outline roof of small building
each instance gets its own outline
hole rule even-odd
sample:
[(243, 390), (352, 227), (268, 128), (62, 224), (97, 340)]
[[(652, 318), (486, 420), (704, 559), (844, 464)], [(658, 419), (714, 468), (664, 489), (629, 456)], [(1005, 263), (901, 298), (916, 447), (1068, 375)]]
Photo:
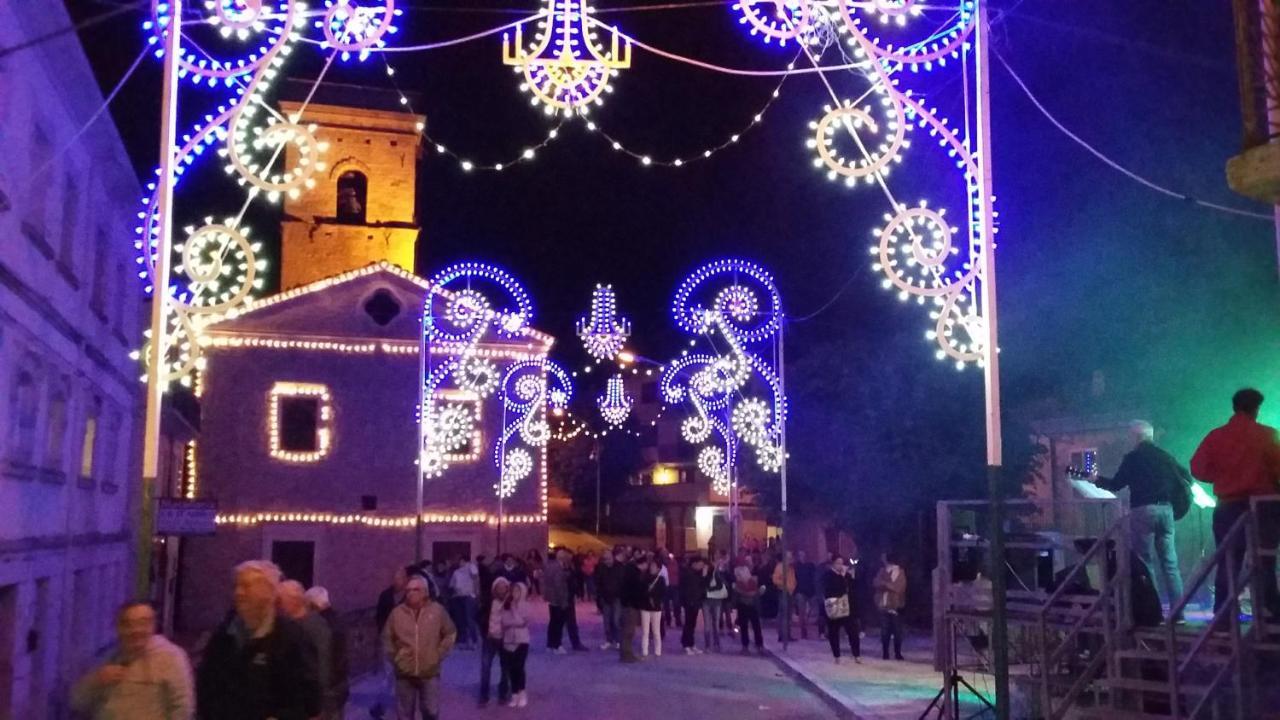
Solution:
[[(391, 263), (381, 261), (250, 302), (227, 313), (226, 317), (202, 330), (209, 337), (263, 336), (333, 340), (417, 341), (420, 331), (421, 308), (426, 296), (432, 289), (428, 281)], [(414, 308), (383, 323), (373, 321), (353, 324), (351, 319), (359, 314), (348, 311), (367, 306), (369, 299), (380, 291), (385, 291), (389, 299), (400, 306)], [(526, 326), (521, 332), (522, 338), (488, 340), (480, 344), (509, 346), (525, 343), (529, 352), (540, 355), (548, 352), (555, 340), (551, 335)]]

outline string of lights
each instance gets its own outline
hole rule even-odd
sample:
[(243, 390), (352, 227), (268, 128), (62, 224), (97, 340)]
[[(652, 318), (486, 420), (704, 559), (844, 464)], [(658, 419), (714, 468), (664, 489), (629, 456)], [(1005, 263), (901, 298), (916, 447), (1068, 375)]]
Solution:
[[(629, 156), (643, 166), (658, 165), (656, 166), (678, 168), (690, 163), (709, 159), (725, 149), (739, 142), (742, 137), (762, 123), (766, 115), (780, 96), (782, 88), (792, 74), (783, 74), (761, 108), (753, 114), (749, 122), (723, 140), (698, 151), (665, 159), (654, 159), (654, 153), (634, 150), (592, 121), (588, 121), (586, 125), (587, 130), (599, 135), (615, 150)], [(793, 70), (795, 65), (794, 59), (786, 68)]]
[[(539, 152), (557, 139), (564, 122), (562, 118), (540, 142), (523, 148), (517, 155), (509, 160), (500, 162), (478, 162), (459, 154), (444, 144), (431, 137), (423, 124), (419, 124), (418, 129), (426, 143), (440, 155), (448, 157), (457, 162), (459, 169), (465, 172), (501, 172), (521, 164), (533, 161)], [(383, 57), (386, 73), (399, 99), (400, 104), (408, 108), (412, 112), (416, 112), (411, 102), (395, 79), (396, 71), (384, 55)]]

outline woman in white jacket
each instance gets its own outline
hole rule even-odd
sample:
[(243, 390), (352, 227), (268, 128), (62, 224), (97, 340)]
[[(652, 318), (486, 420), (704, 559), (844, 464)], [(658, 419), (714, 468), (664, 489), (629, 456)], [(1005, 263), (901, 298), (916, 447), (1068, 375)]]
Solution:
[(511, 595), (504, 604), (501, 614), (502, 639), (503, 645), (501, 657), (502, 665), (509, 680), (512, 696), (509, 707), (527, 707), (526, 677), (525, 668), (529, 650), (530, 638), (528, 613), (525, 601), (527, 589), (523, 583), (514, 583), (511, 588)]

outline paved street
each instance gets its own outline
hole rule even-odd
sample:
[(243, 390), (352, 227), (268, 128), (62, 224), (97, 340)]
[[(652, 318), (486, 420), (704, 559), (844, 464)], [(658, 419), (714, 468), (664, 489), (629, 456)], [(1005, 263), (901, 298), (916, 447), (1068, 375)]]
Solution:
[[(526, 718), (554, 720), (713, 720), (721, 717), (736, 720), (825, 720), (837, 714), (816, 696), (787, 676), (771, 658), (739, 655), (735, 646), (726, 645), (732, 652), (721, 655), (686, 656), (680, 651), (678, 633), (668, 632), (662, 657), (631, 665), (620, 665), (617, 653), (596, 650), (603, 641), (601, 624), (592, 606), (578, 605), (584, 643), (593, 648), (590, 652), (556, 656), (545, 651), (545, 606), (538, 602), (540, 619), (532, 634), (535, 638), (528, 665), (530, 706), (521, 710), (493, 707), (477, 710), (478, 652), (456, 650), (445, 663), (442, 719), (447, 720), (516, 714)], [(365, 720), (374, 695), (374, 683), (366, 679), (356, 686), (347, 716), (348, 720)]]

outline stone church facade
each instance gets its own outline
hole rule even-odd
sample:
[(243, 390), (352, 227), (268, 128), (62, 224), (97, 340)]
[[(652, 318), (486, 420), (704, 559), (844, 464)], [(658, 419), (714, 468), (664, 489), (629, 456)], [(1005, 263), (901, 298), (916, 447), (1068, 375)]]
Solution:
[[(414, 216), (414, 178), (422, 118), (404, 113), (311, 104), (303, 121), (315, 122), (333, 160), (314, 189), (284, 203), (282, 293), (258, 301), (205, 331), (205, 366), (198, 383), (202, 417), (189, 495), (218, 502), (218, 522), (215, 536), (188, 539), (184, 548), (180, 618), (184, 629), (212, 627), (230, 607), (232, 567), (248, 558), (272, 558), (295, 580), (328, 588), (336, 608), (350, 610), (372, 606), (396, 567), (414, 561), (421, 531), (422, 558), (443, 559), (546, 548), (546, 451), (536, 455), (534, 472), (500, 501), (495, 490), (499, 475), (492, 451), (504, 425), (502, 399), (441, 398), (474, 403), (479, 421), (469, 446), (451, 456), (444, 475), (424, 480), (421, 530), (417, 518), (422, 313), (431, 286), (411, 271), (418, 228)], [(553, 342), (549, 336), (527, 327), (514, 337), (486, 334), (474, 351), (503, 370), (514, 363), (545, 358)], [(435, 347), (429, 352), (431, 364), (446, 361), (457, 347)]]

